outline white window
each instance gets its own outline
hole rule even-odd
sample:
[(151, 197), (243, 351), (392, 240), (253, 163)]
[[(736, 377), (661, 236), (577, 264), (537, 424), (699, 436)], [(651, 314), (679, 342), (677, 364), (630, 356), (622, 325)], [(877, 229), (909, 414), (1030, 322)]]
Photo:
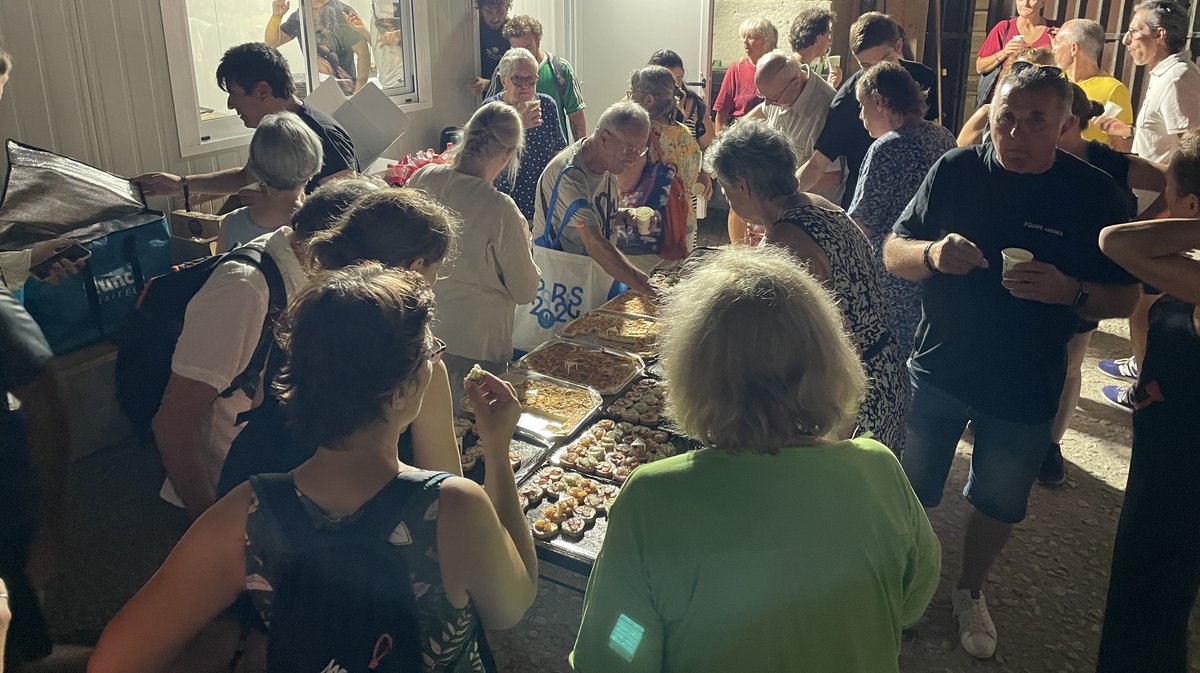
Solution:
[(430, 107), (427, 0), (160, 0), (181, 153), (185, 157), (244, 145), (252, 133), (227, 106), (227, 94), (218, 87), (214, 74), (225, 49), (246, 42), (266, 42), (277, 47), (288, 61), (300, 98), (329, 78), (333, 78), (347, 96), (370, 83), (376, 85), (406, 112)]

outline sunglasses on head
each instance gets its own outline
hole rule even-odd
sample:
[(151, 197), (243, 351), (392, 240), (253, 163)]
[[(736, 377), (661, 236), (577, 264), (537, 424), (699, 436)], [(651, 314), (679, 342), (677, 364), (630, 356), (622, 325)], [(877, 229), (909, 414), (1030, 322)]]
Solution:
[(1057, 66), (1051, 65), (1044, 65), (1022, 61), (1016, 61), (1011, 67), (1011, 74), (1016, 74), (1031, 69), (1036, 69), (1039, 74), (1044, 74), (1057, 77), (1064, 77), (1064, 71)]

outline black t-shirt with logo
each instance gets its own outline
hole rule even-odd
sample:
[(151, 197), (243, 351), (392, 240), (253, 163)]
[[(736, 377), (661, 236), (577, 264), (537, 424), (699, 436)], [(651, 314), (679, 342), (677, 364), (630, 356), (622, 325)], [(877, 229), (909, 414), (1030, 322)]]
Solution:
[(495, 70), (500, 60), (509, 49), (510, 44), (507, 38), (503, 37), (501, 29), (491, 29), (481, 17), (479, 30), (481, 59), (481, 78), (492, 79)]
[(1071, 307), (1017, 299), (1001, 286), (1001, 249), (1015, 247), (1030, 251), (1036, 260), (1051, 264), (1072, 278), (1104, 284), (1137, 284), (1137, 280), (1099, 251), (1098, 236), (1103, 227), (1126, 220), (1126, 205), (1120, 189), (1108, 174), (1061, 150), (1050, 170), (1039, 174), (1010, 173), (1001, 166), (991, 145), (952, 150), (936, 162), (893, 229), (900, 238), (934, 241), (954, 232), (977, 244), (986, 257), (990, 268), (973, 270), (965, 276), (936, 275), (922, 283), (922, 312), (912, 364), (918, 375), (982, 411), (1010, 420), (1035, 424), (1054, 417), (1066, 370), (1066, 345), (1075, 333), (1081, 317)]

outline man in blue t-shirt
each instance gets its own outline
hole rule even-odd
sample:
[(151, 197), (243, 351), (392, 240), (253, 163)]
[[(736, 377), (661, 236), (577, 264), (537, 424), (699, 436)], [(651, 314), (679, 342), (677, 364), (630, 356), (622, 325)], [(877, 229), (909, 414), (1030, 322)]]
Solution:
[[(966, 526), (960, 574), (952, 596), (962, 647), (979, 659), (993, 656), (998, 638), (981, 591), (989, 568), (1008, 540), (1012, 526), (1025, 518), (1028, 495), (1046, 453), (1066, 370), (1066, 347), (1081, 319), (1096, 320), (1129, 315), (1138, 297), (1137, 280), (1102, 254), (1097, 241), (1101, 228), (1125, 220), (1126, 207), (1119, 188), (1107, 174), (1054, 147), (1057, 139), (1071, 124), (1072, 87), (1056, 67), (1026, 64), (1002, 80), (991, 110), (991, 145), (952, 150), (936, 162), (895, 226), (883, 252), (889, 272), (922, 285), (922, 315), (909, 368), (914, 390), (902, 463), (918, 497), (927, 508), (939, 504), (959, 439), (968, 420), (974, 422), (975, 436), (970, 475), (964, 494), (975, 508)], [(1015, 247), (1032, 254), (1033, 261), (1013, 264)]]

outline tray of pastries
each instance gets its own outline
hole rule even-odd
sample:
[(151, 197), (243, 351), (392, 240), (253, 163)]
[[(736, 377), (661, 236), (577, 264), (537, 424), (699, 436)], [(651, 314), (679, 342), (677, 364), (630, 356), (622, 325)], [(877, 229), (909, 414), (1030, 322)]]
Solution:
[(554, 465), (570, 469), (600, 480), (623, 484), (634, 470), (641, 465), (676, 455), (688, 447), (681, 448), (666, 431), (603, 418), (588, 428), (576, 439), (560, 448), (551, 455), (550, 462)]
[(605, 415), (620, 421), (651, 427), (656, 427), (663, 421), (666, 388), (661, 382), (652, 378), (645, 378), (636, 382), (622, 395), (612, 400), (604, 409)]
[(616, 394), (632, 381), (641, 375), (644, 369), (644, 361), (634, 354), (569, 339), (554, 339), (539, 346), (517, 361), (517, 367), (536, 372), (543, 375), (593, 388), (602, 395)]
[(633, 290), (627, 290), (600, 306), (598, 310), (603, 310), (649, 317), (657, 317), (658, 309), (656, 302), (645, 295)]
[(610, 346), (631, 352), (644, 357), (654, 357), (657, 353), (657, 340), (660, 329), (660, 325), (656, 319), (628, 313), (621, 313), (597, 309), (584, 314), (567, 325), (560, 334), (561, 337), (584, 340), (594, 340), (602, 346)]
[(519, 488), (518, 497), (535, 539), (547, 545), (579, 555), (593, 558), (599, 553), (607, 527), (608, 508), (619, 494), (619, 487), (601, 482), (571, 470), (550, 466), (542, 469), (530, 476)]
[[(513, 369), (499, 377), (513, 385), (518, 399), (522, 405), (522, 413), (517, 426), (527, 432), (546, 439), (557, 439), (574, 434), (603, 405), (603, 397), (592, 388), (524, 369)], [(460, 403), (464, 413), (472, 413), (469, 399), (463, 397)]]
[[(460, 459), (463, 475), (482, 484), (486, 467), (483, 457), (484, 448), (479, 437), (473, 430), (473, 426), (468, 419), (455, 418), (455, 432), (458, 437), (460, 448)], [(551, 446), (535, 438), (515, 434), (509, 445), (508, 458), (508, 465), (518, 481), (523, 478), (536, 466), (540, 463)]]

